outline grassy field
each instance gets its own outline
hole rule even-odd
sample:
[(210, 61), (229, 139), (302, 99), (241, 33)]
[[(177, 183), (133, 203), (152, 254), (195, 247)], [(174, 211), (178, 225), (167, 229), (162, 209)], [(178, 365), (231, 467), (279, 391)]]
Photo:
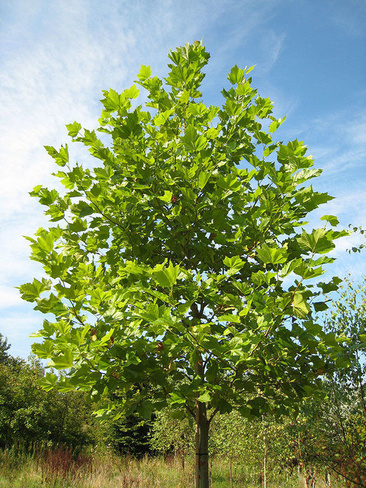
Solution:
[[(193, 460), (188, 458), (183, 468), (181, 459), (173, 457), (169, 459), (145, 457), (139, 460), (127, 456), (121, 457), (112, 454), (82, 455), (76, 458), (68, 451), (47, 451), (30, 454), (25, 453), (21, 454), (9, 450), (0, 452), (0, 488), (187, 488), (194, 487), (193, 470)], [(228, 461), (216, 458), (211, 471), (212, 488), (258, 488), (263, 486), (261, 479), (254, 473), (247, 473), (243, 467), (237, 466), (233, 468), (231, 478)], [(304, 481), (301, 476), (295, 474), (284, 479), (268, 479), (267, 488), (299, 488), (304, 487)], [(341, 488), (345, 484), (332, 481), (332, 488)], [(325, 488), (326, 484), (320, 479), (315, 487)]]

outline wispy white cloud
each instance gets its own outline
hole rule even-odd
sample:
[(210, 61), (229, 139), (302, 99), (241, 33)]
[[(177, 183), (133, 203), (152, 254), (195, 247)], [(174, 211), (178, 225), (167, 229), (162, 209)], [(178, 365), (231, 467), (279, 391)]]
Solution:
[(273, 68), (277, 61), (283, 49), (286, 37), (285, 33), (279, 33), (272, 31), (267, 31), (267, 34), (262, 38), (261, 45), (262, 50), (265, 56), (264, 60), (258, 67), (262, 75), (269, 73)]
[[(316, 189), (329, 192), (335, 199), (322, 206), (315, 216), (326, 213), (338, 215), (344, 226), (350, 223), (357, 225), (366, 225), (366, 194), (365, 190), (366, 172), (366, 144), (365, 131), (366, 119), (360, 108), (357, 100), (346, 108), (329, 114), (321, 118), (309, 119), (303, 127), (297, 130), (297, 136), (306, 142), (310, 148), (309, 152), (315, 157), (315, 166), (323, 169), (323, 175), (314, 182)], [(290, 135), (296, 134), (296, 126), (291, 129), (294, 133)]]
[[(0, 101), (3, 116), (0, 122), (0, 166), (2, 177), (0, 181), (0, 306), (8, 303), (15, 307), (19, 302), (13, 287), (42, 273), (37, 264), (29, 260), (28, 243), (21, 236), (33, 234), (38, 227), (45, 224), (41, 207), (27, 195), (36, 184), (55, 185), (50, 175), (54, 168), (42, 145), (59, 145), (67, 140), (64, 124), (77, 120), (85, 127), (94, 127), (100, 110), (101, 90), (111, 88), (121, 90), (133, 82), (141, 64), (151, 64), (153, 73), (164, 75), (169, 50), (190, 41), (202, 38), (212, 54), (205, 82), (212, 99), (225, 83), (227, 71), (235, 64), (258, 64), (253, 76), (260, 78), (263, 88), (269, 87), (279, 117), (297, 110), (298, 100), (291, 99), (282, 87), (268, 84), (269, 73), (275, 69), (286, 44), (286, 36), (280, 27), (269, 27), (269, 23), (283, 2), (279, 0), (225, 0), (214, 2), (210, 0), (177, 2), (173, 0), (162, 0), (158, 2), (117, 0), (102, 2), (95, 0), (74, 0), (70, 2), (47, 2), (43, 0), (14, 0), (5, 6), (1, 29), (4, 42), (1, 56), (2, 70), (0, 74)], [(321, 166), (325, 167), (328, 176), (342, 174), (344, 161), (360, 161), (365, 136), (360, 125), (351, 127), (355, 119), (350, 115), (343, 125), (338, 117), (335, 126), (338, 131), (333, 138), (329, 136), (332, 121), (315, 121), (315, 128), (308, 126), (303, 128), (305, 141), (311, 131), (320, 134), (310, 145)], [(1, 320), (0, 333), (5, 327), (11, 341), (15, 343), (37, 328), (39, 320), (26, 308)], [(360, 189), (341, 204), (343, 210), (362, 200)], [(84, 156), (75, 148), (71, 148), (72, 155), (82, 161)], [(347, 140), (346, 147), (337, 143), (344, 136)]]
[(0, 285), (0, 309), (9, 308), (23, 304), (22, 303), (22, 301), (17, 290), (9, 288), (10, 287)]
[[(0, 280), (0, 307), (17, 306), (20, 300), (14, 287), (42, 273), (37, 263), (30, 261), (28, 242), (21, 236), (33, 234), (38, 227), (46, 223), (42, 215), (43, 209), (27, 194), (37, 183), (53, 187), (56, 183), (50, 174), (55, 168), (42, 146), (53, 145), (57, 147), (67, 140), (64, 124), (77, 120), (85, 127), (94, 127), (99, 114), (101, 90), (111, 88), (121, 90), (133, 82), (141, 64), (151, 64), (153, 72), (163, 75), (169, 50), (190, 41), (203, 38), (215, 52), (212, 58), (214, 70), (221, 63), (220, 52), (225, 54), (226, 61), (261, 25), (262, 50), (263, 58), (274, 63), (280, 51), (282, 40), (276, 38), (272, 30), (268, 37), (263, 26), (277, 3), (227, 0), (213, 4), (209, 0), (180, 2), (165, 0), (158, 2), (136, 1), (132, 2), (112, 0), (108, 2), (77, 0), (70, 2), (56, 2), (16, 0), (5, 6), (1, 22), (2, 38), (6, 41), (2, 54), (2, 70), (0, 74), (0, 102), (4, 116), (0, 122), (1, 167), (0, 192)], [(1, 328), (8, 327), (7, 333), (12, 334), (11, 324), (17, 319), (22, 324), (35, 322), (30, 314), (2, 321)], [(217, 39), (217, 27), (223, 28), (227, 35)], [(83, 160), (77, 149), (71, 148), (72, 154)], [(222, 73), (222, 82), (226, 81), (226, 73)], [(232, 23), (233, 15), (237, 22)]]

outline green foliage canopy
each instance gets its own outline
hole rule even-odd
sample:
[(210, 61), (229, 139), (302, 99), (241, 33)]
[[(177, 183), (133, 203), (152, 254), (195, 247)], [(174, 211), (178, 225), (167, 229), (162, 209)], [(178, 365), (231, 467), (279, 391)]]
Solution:
[[(343, 232), (334, 229), (338, 219), (325, 215), (325, 226), (311, 231), (303, 229), (308, 213), (332, 198), (327, 194), (314, 191), (308, 181), (320, 174), (301, 141), (275, 142), (272, 135), (282, 122), (273, 117), (271, 100), (259, 96), (249, 75), (251, 69), (233, 68), (229, 74), (230, 87), (221, 91), (225, 101), (221, 107), (204, 105), (200, 88), (209, 55), (199, 42), (171, 51), (168, 77), (164, 81), (152, 75), (149, 67), (142, 66), (135, 85), (119, 94), (112, 89), (104, 92), (102, 113), (97, 130), (83, 130), (78, 122), (67, 125), (70, 137), (87, 148), (99, 167), (70, 162), (68, 146), (45, 147), (59, 168), (57, 175), (65, 189), (64, 193), (38, 185), (30, 195), (37, 197), (54, 225), (40, 230), (31, 238), (32, 258), (42, 264), (47, 277), (20, 286), (23, 299), (36, 303), (36, 310), (55, 316), (55, 321), (45, 320), (37, 336), (44, 341), (33, 346), (33, 352), (41, 358), (49, 359), (51, 367), (68, 371), (65, 377), (47, 373), (42, 386), (63, 391), (73, 388), (91, 389), (96, 397), (107, 391), (122, 391), (124, 412), (138, 411), (145, 416), (166, 405), (194, 414), (195, 403), (203, 403), (216, 412), (227, 412), (237, 407), (243, 415), (257, 415), (277, 409), (285, 413), (298, 399), (314, 390), (319, 373), (325, 370), (329, 339), (317, 323), (315, 311), (327, 308), (322, 294), (337, 289), (338, 279), (312, 287), (307, 280), (320, 276), (331, 259), (327, 255)], [(137, 104), (140, 85), (148, 95), (145, 107)]]
[(336, 337), (340, 347), (338, 354), (338, 362), (339, 366), (332, 375), (328, 375), (328, 385), (329, 408), (323, 411), (323, 417), (326, 449), (319, 458), (332, 469), (357, 485), (364, 486), (366, 482), (366, 292), (365, 279), (358, 285), (347, 277), (341, 288), (337, 299), (333, 303), (326, 326), (327, 330)]
[(10, 360), (11, 357), (8, 352), (8, 351), (10, 348), (11, 347), (6, 338), (5, 339), (1, 333), (0, 334), (0, 364), (7, 364), (11, 359)]

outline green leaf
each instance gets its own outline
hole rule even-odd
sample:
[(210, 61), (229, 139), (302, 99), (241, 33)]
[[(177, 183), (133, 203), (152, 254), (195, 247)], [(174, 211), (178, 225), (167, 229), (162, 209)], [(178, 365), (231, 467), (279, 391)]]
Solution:
[(245, 418), (250, 418), (252, 413), (251, 408), (246, 405), (241, 405), (238, 410), (239, 410), (240, 414)]
[(199, 135), (196, 139), (194, 143), (194, 147), (196, 151), (201, 151), (205, 149), (207, 145), (207, 140), (203, 135)]
[(306, 298), (303, 293), (299, 292), (296, 292), (293, 299), (293, 305), (292, 303), (293, 309), (294, 315), (295, 315), (300, 318), (305, 318), (310, 312), (310, 308), (307, 302)]
[(337, 217), (332, 215), (325, 215), (321, 217), (321, 220), (325, 220), (326, 221), (332, 226), (337, 226), (339, 223), (339, 221)]
[(220, 175), (217, 181), (218, 188), (219, 187), (223, 189), (226, 190), (238, 191), (241, 187), (241, 182), (240, 182), (235, 174), (229, 173), (231, 174), (225, 175), (227, 176)]
[[(232, 314), (224, 314), (219, 317), (220, 322), (221, 321), (225, 321), (235, 323), (241, 323), (241, 320), (239, 316)], [(229, 332), (230, 334), (230, 331)]]
[(56, 387), (58, 382), (58, 379), (56, 375), (47, 372), (44, 377), (39, 380), (39, 384), (45, 391), (49, 391)]
[(75, 122), (66, 125), (66, 127), (68, 130), (68, 135), (71, 137), (76, 137), (81, 129), (81, 124), (75, 121)]
[(104, 344), (108, 342), (108, 340), (109, 342), (114, 333), (115, 329), (113, 327), (105, 336), (104, 335), (100, 341), (100, 344)]
[[(244, 266), (244, 262), (239, 256), (235, 256), (231, 258), (225, 257), (223, 261), (223, 264), (228, 268), (226, 272), (226, 276), (230, 277), (234, 275), (240, 271)], [(220, 242), (216, 236), (216, 242)]]
[(165, 190), (163, 195), (156, 197), (160, 200), (161, 200), (166, 203), (170, 203), (172, 199), (173, 195), (173, 193), (171, 191), (167, 190)]
[(176, 283), (179, 272), (179, 265), (175, 266), (170, 262), (168, 267), (165, 267), (165, 265), (157, 265), (154, 269), (154, 277), (160, 286), (164, 287), (168, 287), (170, 288)]
[(201, 190), (205, 187), (211, 176), (211, 174), (210, 173), (206, 173), (202, 171), (200, 171), (198, 178), (198, 188)]
[(31, 349), (32, 347), (32, 352), (39, 357), (39, 358), (44, 359), (50, 358), (53, 353), (54, 348), (54, 344), (52, 340), (46, 339), (43, 343), (39, 344), (38, 343), (32, 344)]
[(51, 362), (50, 360), (49, 365), (56, 368), (57, 369), (66, 369), (70, 368), (73, 364), (73, 357), (72, 350), (69, 348), (64, 351), (64, 353), (57, 356), (53, 356)]
[(257, 65), (254, 65), (250, 67), (245, 69), (245, 74), (249, 74), (256, 66)]
[(282, 248), (270, 248), (265, 242), (261, 248), (257, 250), (257, 255), (262, 262), (265, 263), (277, 264), (286, 263), (288, 254), (286, 249)]
[(81, 218), (91, 215), (95, 212), (94, 208), (90, 205), (84, 201), (80, 201), (77, 205), (72, 206), (72, 211)]
[(61, 302), (61, 300), (52, 293), (46, 298), (41, 298), (37, 299), (37, 305), (34, 309), (40, 311), (43, 313), (52, 313), (58, 317), (66, 314), (67, 310), (66, 306)]
[(186, 150), (191, 151), (199, 151), (203, 150), (206, 146), (207, 142), (206, 138), (202, 135), (198, 133), (197, 129), (191, 124), (189, 124), (186, 129), (183, 138), (182, 136), (182, 141)]
[(309, 279), (317, 277), (322, 275), (325, 271), (321, 266), (317, 267), (316, 268), (313, 264), (315, 263), (308, 263), (303, 261), (301, 264), (294, 269), (294, 273), (295, 273), (304, 279)]
[(275, 132), (278, 128), (286, 119), (286, 117), (284, 117), (281, 119), (273, 120), (268, 129), (270, 133), (271, 133)]
[(61, 146), (59, 153), (54, 147), (50, 146), (44, 146), (44, 147), (48, 153), (54, 160), (56, 164), (62, 167), (66, 165), (69, 161), (68, 147), (67, 144), (65, 146)]
[(205, 403), (209, 403), (211, 401), (211, 397), (209, 393), (209, 392), (206, 391), (200, 395), (197, 399), (200, 402)]
[(39, 202), (43, 205), (51, 206), (55, 201), (56, 202), (59, 196), (58, 192), (55, 190), (51, 190), (51, 191), (46, 188), (40, 186), (36, 186), (30, 193), (30, 196), (36, 196), (39, 198)]
[(232, 405), (226, 400), (224, 398), (220, 398), (218, 402), (217, 403), (217, 407), (218, 407), (221, 414), (230, 413), (233, 409)]
[(234, 256), (230, 258), (228, 257), (226, 257), (224, 258), (223, 263), (226, 267), (231, 268), (235, 268), (233, 269), (240, 270), (244, 265), (244, 261), (239, 257), (241, 256)]
[(187, 112), (192, 115), (197, 116), (201, 116), (205, 114), (207, 110), (207, 107), (202, 103), (190, 103), (187, 109)]
[(170, 417), (173, 419), (177, 420), (181, 420), (185, 418), (186, 416), (186, 411), (183, 409), (176, 408), (170, 412)]
[(51, 281), (43, 278), (41, 282), (35, 278), (32, 283), (27, 283), (20, 286), (19, 288), (21, 295), (24, 300), (32, 302), (39, 297), (42, 292), (47, 291), (51, 289)]
[(159, 113), (154, 119), (154, 124), (157, 126), (163, 126), (172, 114), (173, 112), (174, 111), (170, 109)]
[(233, 286), (243, 295), (250, 295), (252, 290), (248, 283), (237, 281), (232, 281)]
[(323, 293), (329, 293), (333, 291), (337, 291), (339, 287), (339, 285), (342, 281), (342, 279), (338, 277), (333, 277), (331, 281), (327, 283), (318, 283), (318, 285), (317, 286), (321, 288)]
[(184, 404), (186, 401), (185, 397), (180, 393), (178, 392), (172, 392), (174, 393), (170, 393), (170, 400), (169, 400), (171, 405), (178, 404)]
[(111, 113), (111, 112), (118, 111), (121, 107), (121, 101), (120, 96), (115, 90), (111, 89), (108, 91), (103, 91), (105, 98), (101, 100), (106, 110)]
[(245, 71), (246, 70), (239, 69), (237, 65), (235, 65), (231, 70), (229, 75), (228, 76), (228, 80), (233, 84), (238, 84), (242, 82), (244, 77)]
[(129, 99), (134, 99), (138, 97), (139, 93), (139, 91), (135, 85), (132, 85), (131, 87), (125, 90), (124, 91), (122, 95), (123, 96)]
[(300, 238), (297, 239), (299, 245), (309, 250), (313, 253), (325, 253), (331, 251), (335, 246), (332, 241), (333, 235), (328, 231), (322, 228), (313, 230), (311, 234), (307, 233), (304, 229)]
[(217, 362), (213, 361), (214, 362), (211, 362), (206, 372), (206, 377), (208, 382), (214, 382), (217, 377), (219, 370)]
[(324, 302), (316, 302), (313, 304), (316, 312), (319, 312), (327, 310), (329, 308), (327, 304)]
[(141, 65), (140, 71), (137, 76), (140, 81), (144, 81), (145, 80), (151, 76), (151, 70), (150, 66)]

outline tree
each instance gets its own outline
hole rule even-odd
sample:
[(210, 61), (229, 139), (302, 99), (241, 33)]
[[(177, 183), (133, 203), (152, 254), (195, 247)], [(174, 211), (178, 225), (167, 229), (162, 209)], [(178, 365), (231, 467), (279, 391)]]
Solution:
[(7, 352), (10, 348), (11, 347), (7, 340), (7, 338), (4, 338), (2, 334), (0, 332), (0, 364), (7, 364), (7, 361), (8, 363), (10, 357), (8, 352)]
[(303, 469), (304, 475), (309, 484), (312, 477), (315, 483), (315, 472), (324, 467), (342, 477), (351, 486), (366, 486), (366, 413), (365, 392), (366, 368), (365, 364), (366, 342), (366, 296), (364, 283), (357, 286), (351, 279), (346, 278), (331, 306), (326, 318), (325, 329), (336, 338), (337, 346), (333, 346), (336, 352), (335, 364), (325, 375), (323, 384), (324, 392), (324, 400), (305, 401), (296, 422), (290, 423), (294, 447), (293, 452)]
[(60, 445), (79, 449), (86, 445), (97, 443), (96, 433), (97, 429), (84, 393), (78, 392), (60, 393), (56, 391), (43, 391), (39, 385), (39, 379), (43, 377), (44, 371), (37, 361), (27, 362), (19, 360), (5, 364), (0, 364), (0, 447), (30, 448), (35, 445), (39, 447), (53, 447)]
[[(196, 487), (208, 487), (208, 431), (215, 413), (237, 409), (245, 416), (278, 410), (284, 413), (293, 408), (298, 399), (316, 389), (317, 377), (324, 370), (327, 351), (326, 338), (313, 312), (327, 307), (320, 294), (337, 288), (338, 278), (313, 288), (305, 281), (322, 275), (324, 265), (333, 261), (325, 255), (334, 247), (333, 240), (346, 234), (331, 228), (339, 222), (332, 216), (323, 216), (328, 227), (298, 231), (309, 213), (332, 198), (327, 194), (314, 191), (307, 181), (319, 175), (303, 143), (296, 140), (286, 144), (273, 141), (272, 134), (283, 123), (272, 115), (272, 101), (257, 94), (247, 70), (234, 66), (228, 77), (231, 87), (223, 90), (223, 107), (207, 106), (201, 101), (200, 87), (209, 55), (201, 43), (195, 42), (170, 52), (169, 76), (164, 81), (152, 76), (150, 67), (142, 66), (136, 83), (147, 91), (146, 109), (134, 102), (140, 93), (135, 85), (119, 94), (115, 90), (104, 91), (103, 109), (98, 130), (83, 130), (78, 122), (67, 125), (70, 138), (88, 148), (94, 160), (101, 160), (101, 166), (70, 162), (67, 146), (45, 147), (61, 170), (55, 173), (65, 188), (63, 193), (37, 185), (31, 194), (40, 200), (52, 222), (64, 222), (39, 231), (30, 239), (33, 259), (42, 263), (47, 277), (20, 286), (23, 299), (37, 303), (35, 309), (55, 316), (55, 322), (45, 321), (38, 335), (44, 342), (33, 346), (33, 352), (42, 358), (49, 358), (51, 367), (68, 370), (66, 378), (47, 373), (43, 385), (47, 387), (91, 389), (95, 397), (106, 391), (119, 391), (125, 397), (120, 406), (127, 415), (135, 411), (147, 416), (167, 405), (196, 419)], [(290, 285), (291, 272), (297, 276)]]
[(156, 452), (167, 455), (168, 454), (180, 455), (182, 460), (182, 468), (185, 469), (185, 455), (194, 453), (194, 436), (193, 423), (191, 418), (187, 418), (177, 419), (173, 417), (170, 409), (166, 408), (159, 411), (152, 424), (150, 443), (151, 448)]
[(121, 418), (107, 424), (107, 428), (105, 434), (105, 442), (112, 446), (114, 450), (121, 454), (128, 454), (137, 457), (141, 457), (152, 452), (149, 445), (150, 439), (151, 422), (144, 419), (135, 414), (133, 414), (125, 418)]
[(347, 277), (337, 299), (333, 302), (326, 326), (327, 330), (337, 338), (339, 344), (338, 357), (338, 368), (328, 378), (327, 386), (329, 393), (329, 406), (326, 410), (327, 414), (324, 420), (327, 451), (323, 452), (320, 459), (338, 474), (342, 474), (348, 482), (353, 483), (357, 486), (366, 486), (366, 358), (366, 294), (365, 281), (358, 285)]

